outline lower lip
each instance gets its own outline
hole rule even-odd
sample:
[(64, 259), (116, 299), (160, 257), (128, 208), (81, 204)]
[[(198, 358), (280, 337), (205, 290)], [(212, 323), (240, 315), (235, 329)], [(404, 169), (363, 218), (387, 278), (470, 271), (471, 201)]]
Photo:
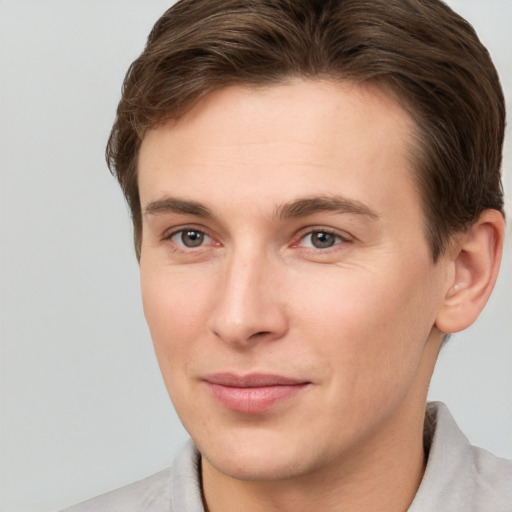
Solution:
[(307, 383), (292, 385), (275, 385), (259, 387), (232, 387), (206, 382), (209, 390), (213, 397), (224, 407), (233, 411), (249, 414), (256, 414), (268, 411), (280, 402), (293, 397), (305, 389), (309, 385)]

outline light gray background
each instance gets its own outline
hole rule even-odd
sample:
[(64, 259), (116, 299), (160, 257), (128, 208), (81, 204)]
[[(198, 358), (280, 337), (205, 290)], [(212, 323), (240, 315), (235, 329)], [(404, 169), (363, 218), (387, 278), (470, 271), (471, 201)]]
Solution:
[[(0, 510), (4, 512), (52, 511), (145, 476), (166, 466), (186, 436), (171, 408), (154, 357), (139, 298), (137, 265), (131, 247), (131, 230), (126, 207), (114, 179), (109, 175), (102, 155), (119, 96), (121, 81), (129, 64), (141, 50), (150, 26), (171, 3), (163, 0), (0, 0), (0, 65), (1, 271), (1, 367)], [(453, 339), (442, 353), (431, 389), (431, 398), (445, 400), (472, 442), (512, 458), (512, 251), (509, 225), (504, 265), (492, 302), (474, 327)], [(512, 2), (508, 0), (462, 0), (449, 2), (474, 24), (493, 55), (512, 111)], [(512, 143), (509, 129), (505, 165), (508, 216), (512, 216)]]

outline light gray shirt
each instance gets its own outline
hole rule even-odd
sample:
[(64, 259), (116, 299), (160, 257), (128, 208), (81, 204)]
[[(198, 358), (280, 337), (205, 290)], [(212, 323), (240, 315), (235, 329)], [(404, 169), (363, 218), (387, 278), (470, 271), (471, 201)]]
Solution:
[[(512, 512), (512, 461), (499, 458), (480, 448), (472, 446), (456, 424), (446, 406), (440, 402), (428, 403), (424, 432), (425, 446), (428, 452), (428, 459), (425, 473), (417, 493), (408, 512)], [(200, 455), (190, 440), (177, 457), (173, 466), (145, 479), (67, 509), (62, 512), (204, 512), (201, 495), (199, 472)]]

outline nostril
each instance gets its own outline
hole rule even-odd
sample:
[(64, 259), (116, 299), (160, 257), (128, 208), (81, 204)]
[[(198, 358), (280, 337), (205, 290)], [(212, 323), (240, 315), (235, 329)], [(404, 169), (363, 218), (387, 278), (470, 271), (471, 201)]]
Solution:
[(270, 331), (259, 331), (261, 332), (254, 333), (251, 337), (263, 336), (264, 335), (270, 334)]

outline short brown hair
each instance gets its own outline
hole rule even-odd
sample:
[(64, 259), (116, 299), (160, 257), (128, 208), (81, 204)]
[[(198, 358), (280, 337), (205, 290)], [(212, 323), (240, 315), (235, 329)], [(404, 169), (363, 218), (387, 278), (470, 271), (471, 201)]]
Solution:
[(181, 0), (163, 14), (152, 29), (143, 53), (131, 64), (124, 81), (122, 96), (106, 151), (108, 164), (120, 183), (132, 213), (135, 247), (139, 258), (142, 235), (141, 207), (137, 179), (137, 164), (140, 145), (146, 131), (167, 120), (178, 119), (208, 92), (233, 84), (262, 85), (277, 84), (294, 77), (377, 82), (407, 110), (416, 124), (415, 176), (422, 198), (426, 224), (426, 234), (434, 262), (442, 254), (451, 236), (471, 225), (485, 208), (503, 210), (503, 193), (500, 174), (505, 121), (504, 97), (494, 65), (471, 25), (439, 0)]

